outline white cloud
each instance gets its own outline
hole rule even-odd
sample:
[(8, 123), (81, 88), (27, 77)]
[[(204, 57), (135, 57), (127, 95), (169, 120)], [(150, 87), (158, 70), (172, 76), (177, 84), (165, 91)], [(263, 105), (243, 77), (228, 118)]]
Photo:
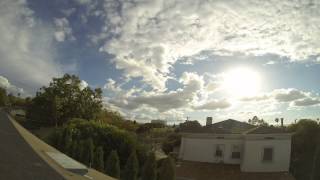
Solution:
[(245, 97), (240, 100), (245, 101), (263, 101), (272, 99), (278, 102), (290, 102), (296, 100), (297, 100), (311, 96), (311, 93), (302, 91), (293, 88), (289, 88), (287, 89), (276, 89), (269, 93), (266, 93), (255, 96), (249, 97)]
[(291, 103), (293, 104), (290, 105), (295, 106), (311, 106), (320, 104), (320, 99), (318, 98), (313, 98), (307, 97), (309, 98), (305, 98), (303, 99), (297, 100)]
[(72, 28), (70, 26), (69, 21), (65, 18), (54, 18), (54, 23), (56, 27), (56, 32), (55, 30), (54, 37), (55, 37), (56, 41), (61, 42), (65, 41), (66, 39), (75, 40), (75, 38), (72, 33)]
[[(182, 57), (191, 57), (205, 51), (211, 51), (215, 54), (227, 54), (240, 53), (253, 55), (274, 54), (287, 57), (292, 60), (304, 60), (311, 56), (320, 54), (319, 30), (320, 18), (320, 2), (316, 1), (311, 3), (302, 1), (291, 1), (287, 0), (279, 2), (275, 0), (259, 1), (244, 0), (240, 1), (213, 1), (191, 0), (166, 1), (162, 0), (146, 1), (106, 0), (103, 7), (104, 13), (101, 17), (105, 19), (105, 25), (101, 31), (102, 36), (107, 39), (104, 45), (100, 50), (115, 55), (114, 61), (118, 69), (123, 69), (128, 77), (143, 77), (144, 81), (152, 85), (157, 89), (164, 89), (172, 64)], [(102, 37), (98, 35), (93, 37)]]
[(74, 0), (75, 2), (81, 4), (79, 5), (84, 5), (92, 3), (92, 0)]
[(204, 104), (194, 107), (194, 109), (199, 110), (208, 110), (225, 109), (231, 107), (231, 103), (224, 99), (222, 100), (214, 100), (207, 102)]
[(76, 8), (70, 8), (68, 9), (62, 9), (61, 12), (68, 17), (74, 13), (76, 12)]
[(289, 102), (295, 100), (301, 99), (306, 97), (310, 95), (309, 93), (297, 90), (298, 89), (276, 89), (278, 90), (274, 90), (272, 93), (275, 99), (276, 100), (280, 102)]
[(52, 35), (53, 31), (50, 27), (34, 18), (33, 12), (27, 6), (25, 1), (17, 0), (2, 0), (0, 3), (0, 62), (0, 69), (1, 75), (3, 75), (15, 83), (16, 86), (23, 87), (26, 91), (30, 92), (43, 85), (47, 84), (52, 77), (61, 75), (60, 66), (54, 62), (54, 57), (53, 55), (55, 50), (52, 44)]
[(131, 110), (139, 108), (145, 105), (156, 109), (160, 112), (165, 112), (170, 110), (189, 107), (192, 104), (197, 100), (198, 93), (203, 89), (203, 81), (202, 77), (194, 73), (184, 73), (180, 79), (180, 82), (185, 86), (181, 89), (177, 89), (177, 90), (164, 93), (146, 93), (138, 96), (134, 96), (132, 92), (128, 92), (124, 94), (122, 89), (118, 85), (117, 87), (114, 80), (108, 80), (108, 82), (105, 86), (106, 89), (116, 92), (121, 95), (117, 97), (119, 98), (114, 98), (109, 101), (109, 103), (122, 108)]
[(22, 88), (19, 88), (14, 85), (12, 85), (6, 77), (0, 76), (0, 87), (4, 88), (5, 90), (6, 88), (7, 93), (14, 93), (12, 94), (17, 95), (18, 93), (22, 95), (24, 94), (24, 92)]

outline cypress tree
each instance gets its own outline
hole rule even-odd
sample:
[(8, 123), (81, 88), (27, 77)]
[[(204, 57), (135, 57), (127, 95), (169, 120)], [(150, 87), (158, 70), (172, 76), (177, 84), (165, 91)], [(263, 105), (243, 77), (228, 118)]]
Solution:
[(157, 167), (155, 155), (154, 153), (150, 153), (147, 159), (147, 160), (144, 165), (142, 171), (142, 175), (141, 180), (156, 180), (157, 171)]
[(120, 167), (119, 158), (117, 152), (118, 151), (113, 150), (109, 155), (105, 165), (105, 170), (106, 174), (107, 174), (112, 177), (119, 179), (120, 177)]
[(100, 146), (96, 148), (95, 155), (94, 160), (95, 158), (94, 165), (95, 169), (96, 169), (101, 172), (105, 171), (104, 170), (104, 154), (103, 147)]
[(68, 132), (65, 136), (65, 142), (64, 149), (64, 153), (70, 156), (71, 156), (72, 152), (72, 147), (73, 143), (72, 141), (72, 137)]
[(84, 158), (85, 150), (84, 141), (80, 141), (78, 144), (78, 152), (75, 156), (75, 160), (76, 159), (81, 162), (84, 163)]
[(159, 180), (175, 180), (175, 165), (171, 157), (167, 157), (169, 158), (164, 159), (159, 170), (158, 179)]
[(136, 180), (138, 179), (139, 165), (136, 154), (136, 151), (134, 150), (129, 157), (126, 164), (123, 175), (123, 180)]
[(84, 147), (85, 149), (83, 155), (83, 161), (85, 164), (86, 165), (90, 167), (92, 166), (94, 155), (94, 147), (93, 140), (90, 138), (88, 138), (85, 143), (84, 146), (86, 147)]
[(73, 141), (71, 148), (71, 154), (70, 154), (72, 158), (76, 159), (79, 152), (79, 146), (77, 141)]

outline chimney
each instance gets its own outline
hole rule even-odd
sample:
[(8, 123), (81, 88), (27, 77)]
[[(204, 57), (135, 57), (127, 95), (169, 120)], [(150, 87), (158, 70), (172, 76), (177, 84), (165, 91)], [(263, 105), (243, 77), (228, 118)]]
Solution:
[(212, 124), (212, 117), (207, 117), (206, 120), (206, 126), (208, 126)]
[(280, 119), (281, 123), (281, 127), (283, 128), (285, 126), (283, 124), (284, 118), (282, 118)]

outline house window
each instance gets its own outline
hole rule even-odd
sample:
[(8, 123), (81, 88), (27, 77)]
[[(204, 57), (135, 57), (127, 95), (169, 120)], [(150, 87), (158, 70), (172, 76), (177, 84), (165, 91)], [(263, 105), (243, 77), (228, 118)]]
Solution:
[(240, 146), (238, 145), (233, 145), (232, 148), (232, 154), (231, 155), (232, 159), (240, 159)]
[(268, 162), (268, 161), (272, 161), (273, 159), (273, 148), (269, 147), (268, 148), (264, 148), (263, 155), (263, 161)]
[(215, 156), (218, 157), (222, 157), (223, 155), (222, 145), (217, 145), (216, 148)]

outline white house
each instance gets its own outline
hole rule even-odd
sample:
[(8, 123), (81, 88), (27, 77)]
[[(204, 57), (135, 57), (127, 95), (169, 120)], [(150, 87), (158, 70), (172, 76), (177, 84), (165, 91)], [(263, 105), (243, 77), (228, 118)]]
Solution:
[(239, 164), (242, 172), (285, 172), (289, 171), (291, 147), (291, 134), (280, 128), (262, 126), (258, 127), (251, 125), (250, 124), (229, 119), (221, 122), (205, 126), (202, 132), (195, 132), (181, 133), (182, 135), (179, 157), (180, 159), (190, 161), (218, 163), (233, 164)]

